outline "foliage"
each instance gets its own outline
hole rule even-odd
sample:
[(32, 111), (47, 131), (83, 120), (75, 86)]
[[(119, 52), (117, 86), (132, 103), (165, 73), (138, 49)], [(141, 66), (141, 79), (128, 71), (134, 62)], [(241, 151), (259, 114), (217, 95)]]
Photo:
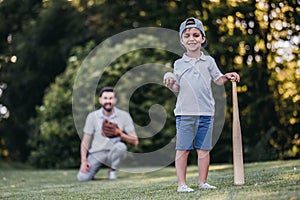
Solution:
[[(18, 58), (16, 63), (8, 63), (1, 77), (8, 85), (6, 93), (3, 100), (11, 112), (10, 118), (5, 122), (1, 124), (1, 135), (4, 139), (9, 151), (8, 158), (15, 160), (26, 161), (29, 154), (29, 149), (26, 144), (29, 136), (30, 124), (30, 119), (36, 115), (35, 106), (41, 104), (44, 91), (55, 78), (59, 74), (65, 70), (66, 62), (70, 49), (79, 42), (86, 39), (87, 33), (83, 28), (85, 19), (82, 13), (78, 12), (65, 1), (61, 0), (54, 3), (43, 4), (39, 1), (27, 1), (5, 1), (1, 3), (2, 13), (5, 22), (4, 33), (12, 35), (11, 52), (7, 52), (8, 56), (12, 54)], [(15, 12), (16, 7), (19, 11)]]
[[(299, 183), (300, 173), (299, 159), (292, 161), (276, 161), (270, 162), (250, 163), (245, 165), (245, 185), (241, 186), (233, 186), (233, 172), (232, 165), (225, 164), (215, 165), (211, 166), (208, 178), (208, 182), (217, 186), (217, 190), (196, 190), (192, 193), (188, 193), (181, 194), (176, 192), (177, 187), (175, 167), (169, 167), (149, 173), (130, 173), (123, 171), (118, 172), (119, 179), (112, 181), (107, 180), (107, 171), (103, 169), (96, 176), (96, 180), (87, 182), (77, 182), (75, 179), (77, 170), (35, 170), (23, 169), (1, 168), (0, 173), (2, 180), (0, 183), (0, 199), (7, 199), (59, 199), (112, 199), (116, 200), (121, 199), (146, 199), (170, 199), (174, 200), (187, 199), (214, 199), (219, 200), (230, 199), (234, 200), (243, 199), (247, 200), (256, 199), (281, 200), (300, 198), (299, 190), (300, 188)], [(187, 179), (189, 186), (196, 189), (198, 175), (196, 166), (189, 166)]]
[(72, 114), (72, 89), (76, 75), (82, 60), (94, 46), (94, 42), (90, 42), (83, 48), (78, 47), (73, 49), (74, 57), (68, 62), (68, 66), (65, 72), (58, 76), (57, 76), (55, 81), (47, 90), (44, 97), (42, 106), (37, 107), (37, 117), (32, 120), (32, 127), (34, 127), (28, 143), (32, 149), (31, 154), (28, 161), (35, 166), (46, 168), (58, 168), (73, 167), (77, 166), (80, 161), (76, 155), (80, 155), (79, 151), (80, 147), (80, 143), (79, 136), (74, 126)]
[[(95, 105), (90, 105), (88, 96), (93, 96), (93, 99), (97, 99), (97, 91), (93, 94), (81, 94), (76, 101), (83, 102), (79, 107), (80, 110), (72, 114), (72, 94), (71, 89), (77, 74), (83, 67), (79, 65), (83, 62), (84, 55), (87, 55), (93, 46), (89, 42), (84, 49), (79, 47), (75, 48), (74, 54), (70, 57), (70, 61), (66, 71), (56, 78), (56, 80), (45, 93), (42, 106), (37, 108), (37, 116), (34, 120), (35, 131), (30, 140), (30, 145), (32, 149), (29, 161), (34, 165), (40, 167), (73, 167), (80, 163), (79, 150), (80, 142), (79, 137), (82, 133), (82, 126), (76, 130), (73, 123), (73, 115), (79, 113), (81, 117), (81, 122), (85, 121), (87, 111), (99, 106), (99, 102), (95, 101)], [(157, 104), (165, 106), (168, 113), (172, 112), (173, 107), (170, 106), (174, 101), (169, 90), (162, 86), (147, 84), (141, 87), (132, 95), (130, 103), (130, 113), (137, 124), (144, 126), (150, 123), (147, 111), (153, 104)], [(99, 82), (99, 89), (104, 86), (111, 85), (115, 85), (122, 75), (133, 68), (147, 62), (152, 63), (156, 63), (165, 61), (169, 59), (166, 52), (159, 50), (140, 49), (129, 53), (120, 57), (109, 66), (106, 69)], [(153, 138), (149, 137), (149, 133), (137, 130), (138, 134), (148, 136), (142, 139), (138, 148), (132, 149), (128, 146), (130, 151), (143, 152), (147, 151), (150, 152), (163, 145), (174, 137), (174, 128), (162, 134), (158, 134)], [(112, 53), (118, 54), (118, 51), (129, 48), (131, 44), (135, 44), (140, 40), (153, 45), (162, 43), (159, 39), (143, 35), (139, 35), (135, 38), (125, 40), (122, 44), (118, 44), (111, 47), (106, 47), (108, 55)], [(84, 88), (88, 88), (93, 77), (92, 74), (97, 73), (93, 67), (89, 66), (87, 70), (84, 70), (84, 76), (83, 81), (76, 84)], [(140, 76), (127, 80), (126, 87), (130, 87), (129, 84), (136, 83)], [(173, 117), (167, 121), (165, 127), (170, 127), (174, 122)], [(128, 100), (121, 101), (122, 95), (118, 94), (120, 104), (127, 102)], [(107, 58), (105, 55), (101, 54), (102, 58)], [(97, 61), (97, 66), (103, 65)], [(165, 98), (157, 98), (158, 95)], [(163, 78), (159, 76), (159, 81)], [(89, 89), (83, 89), (84, 92)]]
[[(271, 4), (268, 11), (269, 17), (269, 23), (267, 27), (263, 25), (262, 29), (265, 30), (271, 28), (267, 36), (266, 46), (269, 50), (267, 57), (268, 62), (267, 66), (270, 73), (269, 87), (272, 92), (272, 96), (277, 100), (274, 103), (274, 109), (278, 117), (277, 131), (270, 140), (271, 145), (279, 152), (279, 158), (282, 159), (292, 157), (299, 157), (300, 143), (299, 133), (300, 127), (300, 87), (299, 89), (300, 82), (299, 59), (300, 61), (299, 48), (299, 40), (300, 36), (299, 31), (300, 30), (299, 25), (299, 6), (297, 13), (296, 9), (297, 3), (292, 1), (286, 2), (276, 1)], [(262, 8), (260, 12), (265, 12)]]
[[(215, 3), (205, 4), (207, 11), (214, 7), (213, 12), (209, 12), (209, 15), (203, 14), (203, 18), (208, 20), (203, 23), (207, 25), (208, 38), (217, 38), (218, 42), (209, 45), (210, 51), (214, 56), (222, 69), (238, 71), (241, 76), (241, 82), (238, 86), (239, 94), (241, 124), (243, 134), (245, 161), (258, 160), (257, 153), (264, 154), (264, 159), (299, 157), (299, 132), (298, 113), (299, 107), (298, 93), (296, 92), (297, 78), (299, 74), (297, 71), (298, 54), (292, 53), (299, 49), (295, 44), (295, 38), (299, 38), (299, 26), (295, 19), (299, 15), (294, 12), (295, 2), (269, 1), (248, 1), (241, 4), (236, 4), (233, 2), (227, 4)], [(279, 82), (277, 77), (283, 77), (280, 73), (280, 67), (292, 74), (285, 77), (284, 85), (289, 90), (285, 90), (276, 87)], [(283, 42), (289, 50), (290, 62), (284, 61), (284, 56), (280, 56), (280, 52), (284, 51)], [(282, 100), (283, 95), (288, 103), (290, 110), (278, 105)], [(220, 138), (230, 142), (229, 134)], [(288, 116), (287, 123), (282, 127), (284, 116)], [(222, 149), (223, 145), (214, 150)], [(226, 118), (230, 122), (230, 116)], [(227, 154), (223, 150), (222, 154)], [(279, 37), (289, 39), (280, 39)], [(278, 62), (280, 59), (282, 63)]]
[[(109, 37), (128, 29), (150, 26), (161, 27), (177, 30), (180, 22), (186, 17), (193, 16), (200, 18), (204, 22), (208, 43), (207, 52), (213, 56), (223, 72), (236, 71), (241, 75), (241, 81), (238, 85), (240, 114), (243, 136), (245, 161), (299, 158), (300, 153), (299, 90), (299, 2), (293, 1), (266, 0), (262, 1), (189, 1), (165, 0), (154, 2), (150, 0), (138, 1), (100, 1), (88, 0), (59, 1), (3, 0), (0, 5), (0, 48), (1, 70), (0, 79), (9, 85), (2, 100), (11, 112), (11, 117), (6, 121), (0, 121), (0, 150), (9, 150), (6, 159), (26, 161), (31, 150), (31, 159), (49, 155), (49, 151), (42, 150), (44, 145), (52, 149), (60, 149), (56, 146), (64, 136), (65, 147), (75, 154), (72, 162), (76, 163), (78, 147), (74, 143), (78, 138), (70, 133), (76, 130), (72, 125), (70, 94), (70, 87), (65, 87), (64, 83), (70, 86), (74, 78), (76, 69), (68, 76), (70, 80), (65, 80), (66, 73), (71, 73), (74, 64), (68, 61), (70, 55), (87, 56), (83, 53), (73, 53), (71, 49), (82, 51), (86, 48), (74, 48), (84, 45), (93, 40), (97, 44)], [(173, 94), (159, 85), (145, 85), (137, 90), (130, 99), (129, 109), (137, 125), (144, 126), (150, 123), (149, 110), (156, 101), (167, 109), (167, 123), (162, 131), (165, 134), (158, 134), (151, 139), (141, 139), (141, 148), (133, 151), (151, 151), (166, 143), (174, 134), (174, 119), (172, 111), (175, 99)], [(112, 85), (118, 82), (119, 77), (133, 67), (149, 61), (167, 63), (172, 63), (177, 57), (170, 53), (149, 50), (133, 51), (120, 57), (111, 64), (98, 85), (98, 89), (107, 84)], [(212, 153), (212, 162), (231, 162), (231, 105), (230, 84), (226, 85), (227, 102), (226, 119), (222, 135)], [(94, 101), (95, 94), (85, 94), (87, 98), (82, 100), (81, 118), (85, 118), (86, 110), (93, 110), (97, 103), (90, 106), (89, 102)], [(44, 161), (38, 166), (61, 167), (66, 165), (61, 163), (56, 166)], [(90, 76), (92, 72), (87, 70), (87, 81), (97, 77)], [(108, 51), (107, 55), (121, 52), (114, 47), (114, 51)], [(14, 64), (9, 60), (15, 55), (17, 59)], [(55, 105), (63, 110), (54, 112)], [(83, 57), (77, 58), (78, 62), (83, 61)], [(121, 96), (120, 103), (127, 99)], [(60, 130), (61, 122), (66, 126)], [(34, 125), (32, 130), (31, 123), (33, 117)], [(48, 141), (51, 138), (55, 144)], [(58, 87), (65, 88), (64, 92)], [(156, 98), (160, 94), (163, 98)], [(66, 99), (62, 103), (59, 99)], [(129, 85), (128, 81), (123, 86)]]

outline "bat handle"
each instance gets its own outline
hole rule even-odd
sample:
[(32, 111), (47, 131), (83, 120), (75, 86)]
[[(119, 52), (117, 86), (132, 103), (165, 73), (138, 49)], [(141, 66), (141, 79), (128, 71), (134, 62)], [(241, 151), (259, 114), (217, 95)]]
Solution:
[(231, 83), (232, 81), (232, 93), (234, 99), (236, 97), (237, 99), (237, 86), (236, 81), (232, 80)]

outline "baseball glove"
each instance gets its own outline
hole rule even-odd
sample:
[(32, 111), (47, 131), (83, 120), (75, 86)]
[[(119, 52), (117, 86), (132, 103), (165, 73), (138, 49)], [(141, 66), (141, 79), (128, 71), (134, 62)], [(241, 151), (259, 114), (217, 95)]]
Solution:
[(115, 137), (119, 137), (120, 136), (122, 132), (119, 128), (117, 124), (114, 123), (107, 120), (104, 120), (102, 124), (102, 132), (104, 136), (111, 138)]

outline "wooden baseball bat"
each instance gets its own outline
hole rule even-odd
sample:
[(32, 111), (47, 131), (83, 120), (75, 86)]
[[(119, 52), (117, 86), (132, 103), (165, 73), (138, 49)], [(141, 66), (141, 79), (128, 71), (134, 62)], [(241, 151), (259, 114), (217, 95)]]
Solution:
[(234, 184), (237, 185), (242, 185), (245, 183), (244, 178), (244, 168), (243, 159), (242, 140), (241, 129), (240, 125), (239, 112), (238, 102), (237, 93), (237, 89), (236, 82), (232, 80), (232, 94), (233, 114), (232, 134), (233, 150), (233, 157), (234, 177)]

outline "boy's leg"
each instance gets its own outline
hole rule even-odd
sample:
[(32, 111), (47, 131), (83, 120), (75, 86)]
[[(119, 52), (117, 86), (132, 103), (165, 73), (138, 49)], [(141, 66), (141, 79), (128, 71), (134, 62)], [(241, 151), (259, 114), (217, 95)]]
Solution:
[(195, 129), (194, 125), (197, 118), (193, 116), (176, 116), (176, 156), (175, 161), (176, 173), (178, 180), (178, 186), (186, 185), (186, 179), (187, 161), (189, 153), (193, 148), (193, 140), (195, 135), (194, 133)]
[(214, 117), (212, 116), (199, 116), (197, 124), (198, 122), (197, 134), (195, 140), (195, 148), (197, 149), (198, 161), (198, 174), (199, 172), (198, 180), (198, 184), (200, 185), (206, 182), (206, 181), (208, 174), (209, 167), (210, 161), (210, 155), (209, 153), (212, 148), (212, 137), (213, 127)]
[(186, 185), (186, 178), (187, 162), (188, 154), (189, 156), (189, 151), (187, 150), (177, 150), (176, 153), (175, 163), (176, 171), (178, 182), (178, 186), (185, 185)]
[(209, 151), (205, 151), (203, 150), (197, 149), (198, 159), (198, 174), (199, 172), (198, 179), (198, 185), (200, 185), (206, 182), (208, 174), (210, 161), (210, 156)]

